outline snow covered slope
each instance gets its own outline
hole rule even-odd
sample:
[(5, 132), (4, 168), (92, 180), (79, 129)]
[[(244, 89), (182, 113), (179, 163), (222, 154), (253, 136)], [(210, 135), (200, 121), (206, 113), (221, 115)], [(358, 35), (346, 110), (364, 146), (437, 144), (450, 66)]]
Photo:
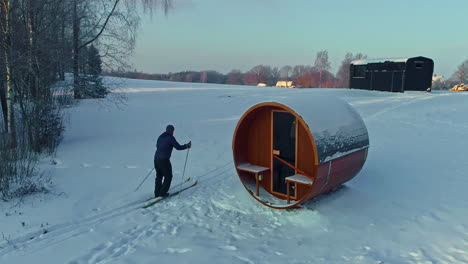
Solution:
[[(468, 263), (468, 116), (468, 94), (454, 93), (429, 93), (410, 92), (398, 94), (357, 90), (294, 89), (196, 84), (127, 80), (120, 91), (128, 97), (126, 104), (117, 107), (94, 100), (86, 100), (70, 110), (70, 120), (63, 142), (58, 151), (55, 164), (45, 159), (41, 166), (53, 178), (55, 194), (44, 194), (26, 198), (19, 206), (13, 207), (18, 201), (0, 204), (0, 231), (3, 235), (0, 245), (0, 263), (66, 263), (70, 264), (93, 263), (394, 263)], [(260, 101), (288, 98), (310, 97), (318, 94), (334, 95), (348, 101), (361, 114), (369, 131), (370, 149), (365, 167), (354, 179), (335, 192), (305, 204), (305, 209), (286, 211), (269, 209), (252, 199), (243, 188), (232, 166), (231, 139), (238, 119), (248, 107)], [(169, 122), (176, 126), (175, 136), (180, 143), (193, 142), (185, 175), (199, 179), (199, 186), (147, 209), (139, 209), (142, 200), (152, 195), (154, 176), (149, 179), (137, 193), (133, 191), (151, 169), (156, 139)], [(186, 152), (175, 152), (173, 156), (174, 176), (173, 184), (180, 183)], [(334, 109), (323, 109), (325, 114)]]

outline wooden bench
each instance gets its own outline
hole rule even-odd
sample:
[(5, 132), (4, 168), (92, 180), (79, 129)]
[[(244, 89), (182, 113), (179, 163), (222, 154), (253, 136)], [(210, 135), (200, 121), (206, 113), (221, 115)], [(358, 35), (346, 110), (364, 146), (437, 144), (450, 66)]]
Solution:
[[(290, 201), (290, 183), (292, 182), (296, 184), (312, 185), (313, 184), (313, 180), (305, 176), (300, 174), (295, 174), (297, 175), (290, 176), (285, 178), (285, 181), (287, 185), (287, 202), (289, 205)], [(297, 188), (296, 191), (297, 193)]]
[(251, 163), (244, 163), (237, 166), (238, 171), (239, 170), (247, 172), (252, 173), (255, 175), (256, 185), (256, 196), (259, 196), (259, 184), (261, 173), (265, 172), (269, 170), (269, 168), (250, 164)]

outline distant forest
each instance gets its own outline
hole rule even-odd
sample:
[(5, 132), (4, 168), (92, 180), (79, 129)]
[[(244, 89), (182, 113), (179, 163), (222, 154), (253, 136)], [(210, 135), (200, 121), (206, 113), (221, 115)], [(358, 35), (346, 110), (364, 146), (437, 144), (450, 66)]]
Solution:
[[(157, 73), (146, 73), (134, 70), (130, 71), (115, 70), (103, 72), (103, 75), (136, 79), (200, 83), (211, 83), (237, 85), (248, 85), (255, 86), (262, 83), (268, 86), (275, 86), (278, 81), (292, 81), (292, 86), (304, 88), (349, 88), (349, 78), (350, 64), (353, 60), (366, 59), (367, 55), (360, 53), (355, 54), (351, 53), (347, 53), (340, 65), (336, 74), (332, 74), (327, 50), (317, 52), (314, 65), (303, 65), (276, 67), (261, 64), (253, 67), (249, 71), (245, 72), (235, 69), (226, 74), (221, 73), (214, 70), (200, 71), (185, 71), (174, 73), (161, 74)], [(449, 78), (445, 79), (441, 76), (434, 75), (432, 86), (432, 90), (447, 90), (459, 84), (468, 84), (468, 60), (466, 60), (458, 66), (456, 70)]]
[(340, 66), (336, 74), (330, 72), (331, 66), (328, 55), (328, 51), (325, 50), (317, 52), (314, 65), (303, 65), (276, 67), (265, 65), (258, 65), (246, 72), (239, 70), (233, 70), (226, 74), (221, 73), (213, 70), (203, 71), (186, 71), (174, 73), (160, 74), (156, 73), (154, 74), (137, 71), (109, 71), (104, 74), (108, 76), (122, 77), (136, 79), (155, 80), (181, 82), (206, 83), (212, 83), (238, 85), (251, 85), (255, 86), (261, 83), (271, 86), (275, 86), (278, 81), (293, 81), (292, 86), (307, 88), (345, 88), (349, 87), (349, 64), (354, 60), (367, 58), (367, 56), (361, 53), (355, 54), (347, 53)]

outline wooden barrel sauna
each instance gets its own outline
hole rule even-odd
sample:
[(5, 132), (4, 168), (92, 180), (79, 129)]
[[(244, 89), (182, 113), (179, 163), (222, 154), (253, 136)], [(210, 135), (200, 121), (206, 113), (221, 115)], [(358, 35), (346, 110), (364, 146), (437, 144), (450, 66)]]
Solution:
[(369, 144), (369, 139), (366, 127), (361, 117), (346, 101), (330, 96), (316, 95), (291, 99), (281, 99), (269, 102), (258, 103), (246, 111), (240, 119), (234, 132), (232, 145), (234, 163), (240, 179), (245, 188), (256, 200), (265, 205), (273, 208), (282, 209), (299, 207), (300, 204), (316, 196), (327, 192), (350, 180), (359, 173), (366, 160)]

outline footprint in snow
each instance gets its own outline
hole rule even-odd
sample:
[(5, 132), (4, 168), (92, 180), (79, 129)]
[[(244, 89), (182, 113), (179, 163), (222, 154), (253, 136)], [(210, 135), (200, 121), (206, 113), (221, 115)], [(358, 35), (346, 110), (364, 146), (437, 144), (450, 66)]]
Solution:
[(92, 167), (91, 166), (91, 165), (86, 163), (82, 163), (81, 166), (81, 167), (86, 168)]
[(253, 264), (256, 263), (251, 260), (247, 258), (240, 256), (236, 256), (236, 258), (237, 258), (245, 263), (249, 264)]
[(229, 245), (227, 245), (219, 248), (230, 251), (236, 251), (237, 249), (237, 247), (235, 246)]
[(188, 248), (168, 248), (167, 247), (166, 252), (173, 254), (181, 254), (186, 253), (192, 251), (192, 249)]
[(130, 169), (135, 169), (139, 167), (132, 165), (131, 165), (125, 165), (125, 168)]

